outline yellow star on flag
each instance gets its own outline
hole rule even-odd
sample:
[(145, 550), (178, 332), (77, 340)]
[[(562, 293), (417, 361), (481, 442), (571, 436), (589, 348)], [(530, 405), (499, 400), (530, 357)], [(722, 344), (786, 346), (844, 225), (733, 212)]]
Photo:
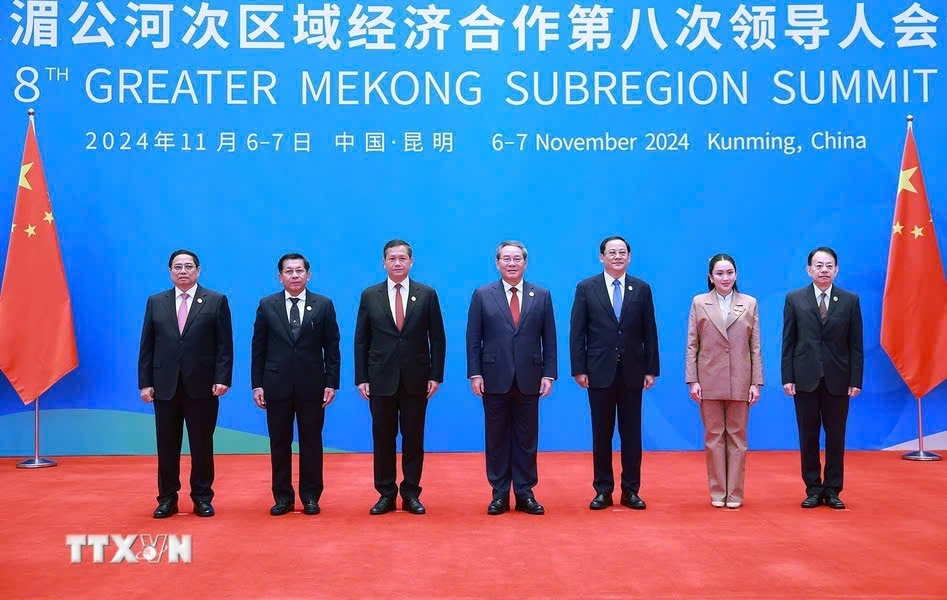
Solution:
[(31, 169), (34, 163), (26, 163), (21, 166), (21, 170), (19, 180), (19, 186), (27, 189), (32, 191), (32, 188), (26, 176)]
[(28, 227), (23, 231), (28, 234), (28, 238), (36, 235), (36, 226), (28, 225)]
[(914, 167), (909, 169), (901, 171), (899, 180), (898, 193), (903, 190), (907, 190), (916, 193), (917, 191), (910, 180), (913, 175), (918, 169), (918, 167)]
[(916, 225), (912, 233), (916, 239), (923, 236), (923, 228)]
[(894, 226), (893, 227), (893, 233), (901, 234), (904, 227), (904, 226), (899, 223), (901, 222), (896, 222)]
[(43, 220), (51, 224), (54, 220), (51, 212), (44, 211), (45, 216)]

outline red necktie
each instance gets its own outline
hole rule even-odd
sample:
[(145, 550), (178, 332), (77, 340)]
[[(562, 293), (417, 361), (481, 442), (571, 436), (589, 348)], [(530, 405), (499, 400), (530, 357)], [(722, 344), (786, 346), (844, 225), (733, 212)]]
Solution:
[(512, 286), (511, 290), (512, 298), (511, 296), (510, 306), (514, 327), (518, 327), (518, 323), (520, 316), (520, 305), (517, 294), (517, 288)]
[(400, 283), (395, 285), (395, 323), (399, 331), (402, 329), (404, 320), (404, 310), (402, 297), (400, 291), (402, 287)]

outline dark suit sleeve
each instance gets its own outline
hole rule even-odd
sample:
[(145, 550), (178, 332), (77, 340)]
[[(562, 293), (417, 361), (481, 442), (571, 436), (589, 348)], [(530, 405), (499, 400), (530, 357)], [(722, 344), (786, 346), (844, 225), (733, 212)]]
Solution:
[(793, 365), (794, 352), (798, 334), (795, 311), (792, 305), (790, 294), (787, 294), (784, 306), (784, 312), (781, 361), (782, 365), (782, 384), (795, 383), (795, 379)]
[(543, 359), (543, 372), (542, 377), (546, 378), (550, 378), (554, 380), (558, 378), (557, 337), (553, 305), (551, 299), (551, 293), (547, 291), (544, 310), (545, 317), (543, 327), (543, 337), (542, 341)]
[(658, 337), (652, 291), (650, 286), (646, 286), (647, 296), (644, 303), (642, 316), (643, 328), (643, 336), (646, 371), (646, 375), (651, 375), (656, 377), (660, 375), (660, 363), (659, 356)]
[(251, 389), (261, 388), (262, 384), (267, 350), (268, 336), (268, 323), (264, 311), (264, 302), (261, 301), (257, 309), (253, 329), (253, 333), (251, 345)]
[(217, 344), (216, 353), (216, 363), (214, 383), (231, 386), (232, 382), (233, 358), (233, 341), (231, 315), (228, 300), (225, 295), (221, 295), (216, 314), (216, 340)]
[(444, 327), (442, 314), (437, 293), (432, 290), (431, 299), (429, 307), (429, 338), (431, 357), (431, 365), (430, 378), (439, 383), (443, 383), (444, 373), (444, 367), (446, 355), (446, 336)]
[(326, 316), (323, 320), (323, 350), (326, 373), (326, 388), (339, 389), (340, 385), (340, 369), (341, 365), (340, 342), (340, 332), (334, 305), (331, 300), (327, 300)]
[(479, 290), (475, 290), (472, 296), (468, 312), (466, 335), (467, 359), (467, 377), (482, 376), (481, 354), (482, 344), (482, 312), (481, 301)]
[(580, 283), (576, 288), (570, 321), (570, 348), (571, 370), (572, 376), (588, 375), (587, 360), (587, 301), (584, 288)]
[(361, 296), (357, 314), (354, 342), (355, 380), (355, 385), (357, 386), (363, 383), (368, 383), (368, 356), (371, 343), (371, 327), (369, 311), (367, 304), (366, 294), (363, 292)]
[(154, 386), (153, 371), (154, 343), (155, 339), (152, 310), (152, 302), (150, 297), (146, 303), (144, 319), (140, 340), (140, 344), (138, 366), (138, 387), (141, 389)]
[(851, 362), (850, 386), (861, 389), (863, 380), (863, 325), (859, 297), (855, 295), (851, 315), (851, 322), (849, 330), (849, 354)]

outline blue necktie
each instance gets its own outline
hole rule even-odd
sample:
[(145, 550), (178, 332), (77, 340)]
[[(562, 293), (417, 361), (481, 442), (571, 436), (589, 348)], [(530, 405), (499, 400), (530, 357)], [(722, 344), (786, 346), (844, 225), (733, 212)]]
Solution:
[(612, 300), (613, 308), (616, 318), (620, 318), (621, 310), (622, 306), (621, 281), (617, 280), (613, 280), (613, 295)]

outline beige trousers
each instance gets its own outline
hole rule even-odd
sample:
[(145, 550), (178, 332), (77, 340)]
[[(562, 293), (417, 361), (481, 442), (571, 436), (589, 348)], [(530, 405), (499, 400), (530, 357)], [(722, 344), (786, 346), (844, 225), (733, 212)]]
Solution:
[(749, 412), (749, 402), (736, 400), (703, 400), (700, 407), (705, 433), (704, 439), (710, 496), (712, 501), (743, 503), (744, 497), (744, 480), (747, 444), (747, 427)]

